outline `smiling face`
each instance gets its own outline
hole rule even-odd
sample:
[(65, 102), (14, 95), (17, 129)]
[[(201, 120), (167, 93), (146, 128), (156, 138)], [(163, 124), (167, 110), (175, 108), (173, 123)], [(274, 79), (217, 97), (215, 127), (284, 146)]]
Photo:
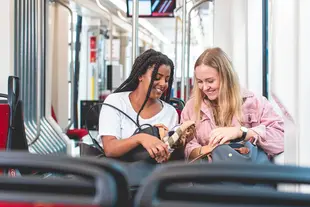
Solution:
[(206, 95), (208, 99), (212, 101), (216, 100), (219, 96), (220, 88), (220, 77), (218, 71), (212, 67), (203, 64), (198, 66), (195, 69), (195, 75), (197, 83), (198, 86), (201, 91)]
[[(167, 89), (170, 76), (171, 76), (171, 69), (169, 65), (161, 65), (158, 69), (158, 73), (157, 73), (154, 81), (152, 87), (151, 93), (149, 98), (154, 99), (159, 99)], [(147, 93), (151, 80), (152, 75), (154, 67), (153, 65), (150, 69), (148, 69), (146, 73), (139, 78), (141, 86), (145, 91), (145, 93)]]

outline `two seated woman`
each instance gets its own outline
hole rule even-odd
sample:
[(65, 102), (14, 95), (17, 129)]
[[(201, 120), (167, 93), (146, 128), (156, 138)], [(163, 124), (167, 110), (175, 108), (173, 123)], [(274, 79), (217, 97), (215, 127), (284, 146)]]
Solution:
[[(284, 131), (282, 118), (276, 114), (271, 105), (265, 97), (256, 95), (240, 86), (237, 75), (227, 55), (219, 48), (211, 48), (203, 52), (197, 60), (194, 69), (194, 88), (192, 96), (183, 109), (181, 117), (182, 126), (178, 125), (178, 115), (174, 107), (169, 104), (171, 88), (173, 82), (174, 66), (172, 61), (165, 55), (151, 49), (146, 51), (136, 59), (129, 77), (122, 85), (106, 98), (105, 103), (112, 105), (122, 111), (122, 113), (109, 106), (103, 106), (100, 113), (99, 130), (106, 156), (115, 158), (120, 157), (138, 146), (142, 146), (156, 162), (165, 162), (170, 158), (171, 148), (180, 148), (185, 147), (185, 155), (188, 160), (193, 159), (203, 153), (209, 152), (217, 146), (235, 140), (245, 141), (250, 140), (259, 146), (269, 155), (275, 155), (284, 151)], [(142, 130), (144, 126), (154, 126), (158, 129), (159, 135), (155, 136), (145, 133), (135, 133)], [(175, 131), (175, 126), (179, 126)]]

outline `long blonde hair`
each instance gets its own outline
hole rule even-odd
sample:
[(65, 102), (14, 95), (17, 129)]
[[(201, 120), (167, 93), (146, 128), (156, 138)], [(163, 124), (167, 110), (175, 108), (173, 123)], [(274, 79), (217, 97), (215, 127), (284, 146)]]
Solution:
[[(231, 62), (226, 53), (222, 49), (218, 48), (211, 48), (206, 50), (200, 55), (195, 64), (195, 70), (197, 66), (204, 65), (211, 67), (217, 70), (219, 74), (220, 82), (219, 95), (217, 101), (217, 107), (213, 106), (209, 100), (209, 106), (213, 111), (214, 118), (217, 126), (224, 127), (232, 125), (232, 120), (235, 115), (237, 119), (241, 124), (242, 120), (242, 114), (241, 110), (242, 102), (242, 98), (240, 90), (240, 86), (237, 74), (234, 70)], [(195, 77), (193, 92), (195, 102), (194, 109), (197, 121), (201, 120), (200, 119), (200, 113), (201, 105), (203, 100), (207, 99), (207, 96), (199, 88), (197, 82), (196, 75)]]

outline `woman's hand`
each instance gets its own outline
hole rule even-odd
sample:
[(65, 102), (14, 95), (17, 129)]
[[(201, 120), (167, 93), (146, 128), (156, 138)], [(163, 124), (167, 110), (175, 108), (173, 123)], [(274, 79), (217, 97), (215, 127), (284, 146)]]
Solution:
[(159, 128), (163, 128), (165, 131), (169, 131), (168, 127), (163, 124), (155, 124), (154, 126)]
[(167, 134), (169, 130), (168, 127), (167, 127), (163, 124), (155, 124), (154, 126), (158, 128), (159, 132), (160, 138), (161, 139)]
[(168, 146), (158, 138), (149, 134), (141, 133), (138, 140), (139, 144), (140, 144), (147, 150), (151, 157), (159, 161), (163, 161), (168, 160), (169, 156)]
[(168, 157), (162, 157), (158, 156), (160, 157), (155, 157), (155, 159), (157, 162), (158, 163), (162, 163), (166, 162), (170, 159), (171, 155), (171, 152), (170, 154), (169, 152)]
[(223, 144), (227, 142), (238, 138), (242, 136), (242, 133), (239, 127), (219, 127), (221, 128), (217, 128), (211, 131), (210, 135), (209, 144), (213, 145), (218, 144)]

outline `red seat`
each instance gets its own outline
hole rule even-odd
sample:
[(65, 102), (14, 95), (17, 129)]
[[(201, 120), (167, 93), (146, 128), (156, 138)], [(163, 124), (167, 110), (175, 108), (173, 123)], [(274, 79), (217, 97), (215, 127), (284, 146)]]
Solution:
[[(1, 97), (0, 104), (0, 150), (4, 151), (7, 150), (19, 150), (28, 151), (28, 145), (25, 132), (24, 124), (23, 111), (23, 107), (22, 100), (20, 100), (19, 93), (20, 89), (19, 78), (14, 76), (9, 76), (8, 81), (8, 94), (0, 94), (0, 99)], [(16, 176), (16, 169), (7, 169), (6, 171), (12, 176)], [(26, 173), (30, 173), (26, 170), (20, 170), (19, 172), (23, 174)], [(3, 170), (0, 170), (0, 173), (3, 173)]]
[(71, 139), (76, 139), (80, 140), (81, 139), (88, 134), (88, 131), (85, 129), (72, 129), (67, 131), (67, 136)]
[[(69, 129), (66, 134), (67, 134), (67, 136), (71, 139), (80, 140), (89, 133), (88, 132), (86, 129)], [(52, 116), (55, 121), (58, 122), (57, 119), (55, 112), (52, 106), (51, 110)]]
[(0, 103), (0, 150), (5, 150), (6, 148), (8, 132), (9, 127), (9, 123), (10, 109), (8, 104), (6, 103)]
[(19, 78), (14, 76), (9, 76), (8, 81), (8, 94), (0, 94), (0, 108), (0, 150), (23, 150), (28, 151), (28, 145), (25, 132), (24, 124), (23, 109), (23, 105), (22, 101), (19, 96), (20, 87)]

